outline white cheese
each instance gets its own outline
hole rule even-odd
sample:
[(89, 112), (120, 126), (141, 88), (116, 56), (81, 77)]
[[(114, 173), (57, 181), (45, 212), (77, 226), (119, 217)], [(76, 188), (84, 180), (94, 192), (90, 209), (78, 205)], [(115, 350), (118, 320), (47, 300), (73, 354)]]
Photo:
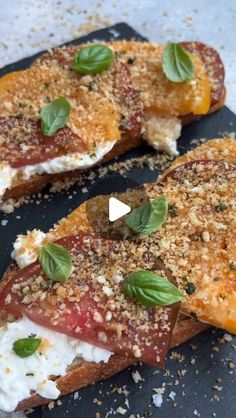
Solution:
[(145, 122), (145, 131), (143, 135), (147, 142), (157, 150), (163, 151), (173, 156), (178, 155), (177, 146), (177, 139), (180, 138), (182, 125), (180, 119), (174, 116), (167, 117), (154, 115), (153, 114), (148, 116)]
[[(4, 327), (0, 328), (0, 410), (8, 412), (14, 411), (19, 402), (29, 397), (32, 391), (48, 399), (57, 399), (60, 394), (55, 382), (49, 378), (53, 375), (60, 376), (65, 376), (68, 367), (77, 356), (88, 362), (107, 362), (112, 354), (110, 351), (103, 349), (56, 332), (36, 324), (25, 317), (16, 322), (9, 323)], [(40, 349), (30, 357), (22, 358), (16, 355), (12, 348), (14, 342), (18, 339), (22, 338), (26, 338), (31, 334), (35, 334), (44, 341), (40, 354)]]
[(16, 170), (12, 168), (6, 163), (0, 163), (0, 198), (4, 195), (5, 191), (11, 186), (14, 176), (15, 177), (17, 170)]
[(109, 141), (104, 143), (100, 144), (95, 148), (93, 152), (89, 153), (71, 153), (42, 162), (37, 164), (27, 165), (24, 167), (17, 169), (12, 168), (6, 163), (0, 163), (0, 201), (6, 190), (6, 189), (11, 188), (13, 181), (16, 177), (23, 180), (28, 180), (33, 176), (37, 174), (41, 174), (45, 173), (50, 174), (54, 174), (68, 171), (78, 169), (85, 169), (90, 167), (102, 160), (105, 155), (109, 153), (113, 147), (116, 141)]
[(35, 229), (27, 232), (27, 235), (18, 235), (16, 240), (13, 245), (13, 250), (11, 256), (18, 264), (19, 268), (23, 268), (37, 260), (37, 257), (42, 244), (46, 237), (46, 234), (40, 230)]
[(28, 179), (32, 176), (36, 174), (41, 174), (45, 173), (52, 174), (64, 172), (77, 169), (84, 169), (88, 168), (92, 166), (98, 162), (114, 147), (115, 141), (111, 141), (100, 144), (93, 152), (89, 153), (80, 154), (82, 153), (72, 153), (68, 154), (48, 160), (44, 162), (32, 165), (28, 165), (21, 169), (20, 173), (23, 179)]

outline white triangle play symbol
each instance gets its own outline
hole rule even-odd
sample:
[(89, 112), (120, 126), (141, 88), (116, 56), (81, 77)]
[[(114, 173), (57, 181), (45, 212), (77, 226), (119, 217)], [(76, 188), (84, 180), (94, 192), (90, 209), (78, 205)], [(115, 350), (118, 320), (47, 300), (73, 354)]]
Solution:
[(113, 197), (112, 197), (110, 198), (109, 199), (109, 221), (112, 222), (113, 222), (125, 215), (131, 212), (131, 207), (125, 204), (119, 200)]

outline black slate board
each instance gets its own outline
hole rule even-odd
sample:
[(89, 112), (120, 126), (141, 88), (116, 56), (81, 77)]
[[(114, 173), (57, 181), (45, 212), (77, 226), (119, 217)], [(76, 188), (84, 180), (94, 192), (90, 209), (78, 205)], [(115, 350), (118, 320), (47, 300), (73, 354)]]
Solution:
[[(229, 360), (236, 361), (236, 354), (235, 350), (236, 338), (224, 343), (221, 338), (225, 333), (220, 330), (213, 329), (203, 333), (174, 350), (178, 355), (179, 360), (168, 357), (166, 364), (167, 370), (163, 371), (146, 366), (135, 366), (120, 373), (105, 381), (83, 389), (77, 393), (62, 397), (62, 405), (55, 404), (54, 409), (50, 410), (46, 407), (36, 409), (30, 416), (34, 418), (61, 418), (65, 417), (78, 418), (86, 416), (90, 418), (95, 417), (96, 412), (101, 414), (96, 417), (124, 416), (129, 417), (132, 413), (135, 417), (188, 418), (203, 417), (234, 418), (236, 414), (235, 387), (236, 382), (234, 369), (228, 368)], [(57, 221), (84, 201), (91, 190), (93, 194), (107, 193), (95, 182), (95, 187), (87, 182), (88, 193), (82, 194), (78, 185), (73, 186), (70, 190), (51, 196), (52, 198), (39, 201), (37, 197), (30, 202), (8, 215), (0, 213), (0, 232), (1, 236), (0, 247), (1, 254), (0, 263), (0, 269), (2, 274), (9, 263), (12, 243), (18, 233), (23, 233), (35, 227), (46, 231)], [(184, 153), (192, 147), (191, 139), (207, 137), (211, 138), (218, 137), (225, 132), (236, 132), (236, 116), (224, 106), (222, 110), (184, 128), (179, 144), (180, 154)], [(127, 25), (122, 22), (114, 26), (97, 31), (85, 37), (73, 41), (68, 44), (77, 44), (90, 40), (129, 39), (134, 38), (145, 40), (140, 35)], [(140, 168), (135, 167), (128, 172), (128, 177), (134, 179), (140, 183), (148, 182), (156, 179), (160, 170), (151, 171), (148, 167)], [(38, 54), (10, 65), (0, 70), (0, 76), (12, 71), (28, 67)], [(152, 403), (153, 388), (159, 388), (165, 385), (165, 391), (163, 395), (163, 404), (161, 408), (156, 408)], [(147, 147), (142, 147), (123, 156), (118, 161), (137, 156), (141, 156), (147, 152), (155, 152)], [(109, 191), (116, 191), (120, 188), (112, 181), (114, 177), (111, 173), (108, 178)], [(131, 371), (139, 370), (143, 380), (136, 384), (131, 375)], [(216, 384), (216, 378), (221, 378), (223, 382), (217, 385), (223, 389), (217, 390), (212, 387)], [(116, 411), (119, 406), (128, 411), (123, 416)], [(175, 402), (168, 396), (172, 390), (175, 394)], [(125, 403), (126, 397), (129, 402), (129, 409)], [(2, 226), (2, 221), (7, 221), (6, 225)], [(48, 189), (42, 195), (48, 194)]]

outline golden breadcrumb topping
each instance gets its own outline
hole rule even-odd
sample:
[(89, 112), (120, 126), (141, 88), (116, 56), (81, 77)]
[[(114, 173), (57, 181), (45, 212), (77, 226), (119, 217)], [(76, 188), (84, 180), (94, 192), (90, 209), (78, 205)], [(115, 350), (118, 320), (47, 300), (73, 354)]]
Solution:
[(71, 110), (67, 126), (84, 141), (91, 151), (95, 144), (107, 141), (115, 141), (120, 139), (119, 123), (119, 113), (113, 95), (113, 75), (111, 70), (104, 72), (100, 75), (89, 75), (81, 76), (69, 68), (63, 69), (57, 65), (45, 64), (39, 65), (23, 71), (11, 73), (0, 79), (0, 111), (1, 117), (13, 116), (21, 114), (33, 119), (39, 119), (40, 109), (53, 100), (59, 97), (63, 96), (71, 103)]
[[(153, 198), (163, 193), (167, 198), (170, 206), (167, 220), (160, 230), (141, 240), (139, 244), (163, 259), (166, 266), (170, 269), (180, 288), (185, 291), (186, 299), (182, 305), (182, 309), (185, 313), (197, 315), (198, 318), (229, 330), (236, 331), (236, 319), (234, 314), (236, 301), (236, 274), (235, 265), (236, 207), (235, 190), (236, 172), (234, 167), (226, 163), (205, 161), (196, 163), (191, 167), (187, 165), (176, 169), (177, 173), (176, 178), (169, 176), (167, 181), (162, 184), (155, 183), (146, 186), (147, 194)], [(80, 230), (89, 231), (91, 227), (86, 218), (85, 205), (60, 222), (48, 236), (52, 239), (70, 234), (78, 234)], [(100, 196), (92, 200), (95, 209), (94, 214), (108, 234), (123, 233), (128, 233), (121, 219), (110, 225), (107, 221), (106, 200)], [(200, 156), (206, 158), (207, 151), (211, 155), (220, 157), (220, 150), (227, 141), (223, 140), (221, 146), (221, 141), (213, 141), (209, 143), (209, 151), (205, 144), (192, 151), (192, 158)], [(126, 202), (129, 195), (129, 203), (133, 208), (140, 205), (140, 193), (132, 191), (117, 195), (121, 201)], [(132, 237), (132, 239), (139, 239), (139, 237)]]
[[(164, 49), (164, 45), (153, 44), (145, 42), (131, 41), (115, 41), (111, 43), (101, 42), (110, 46), (122, 62), (128, 65), (131, 73), (131, 77), (135, 87), (140, 93), (140, 97), (145, 110), (156, 112), (163, 115), (182, 115), (190, 113), (199, 114), (204, 114), (209, 110), (211, 97), (211, 82), (207, 76), (205, 66), (199, 57), (197, 52), (191, 55), (195, 68), (195, 75), (193, 79), (182, 83), (174, 83), (169, 81), (162, 70), (161, 57)], [(35, 65), (40, 65), (42, 61), (53, 61), (58, 63), (65, 68), (71, 60), (80, 46), (71, 46), (70, 47), (58, 48), (54, 49), (50, 53), (39, 58)], [(218, 82), (223, 84), (222, 79)]]
[[(34, 266), (26, 279), (24, 270), (22, 270), (23, 281), (16, 280), (11, 289), (12, 294), (17, 294), (20, 300), (27, 308), (32, 313), (39, 302), (43, 317), (49, 317), (50, 322), (53, 327), (62, 326), (67, 327), (66, 315), (78, 315), (84, 317), (83, 330), (78, 325), (75, 332), (79, 335), (87, 327), (91, 327), (91, 314), (93, 323), (106, 324), (103, 330), (98, 327), (98, 342), (106, 343), (110, 334), (115, 332), (115, 338), (117, 346), (124, 351), (122, 337), (128, 337), (128, 351), (132, 351), (134, 356), (140, 358), (145, 347), (151, 347), (156, 352), (157, 360), (160, 356), (167, 338), (172, 326), (171, 313), (173, 308), (169, 307), (148, 308), (136, 300), (131, 300), (125, 296), (122, 290), (122, 284), (129, 273), (140, 270), (151, 270), (165, 278), (167, 273), (159, 266), (155, 256), (147, 253), (145, 246), (135, 245), (134, 241), (100, 239), (92, 234), (75, 238), (70, 237), (70, 252), (73, 257), (73, 271), (67, 282), (52, 282), (44, 276), (38, 266)], [(158, 335), (158, 339), (152, 337), (154, 329)], [(85, 316), (85, 303), (89, 312)], [(133, 335), (135, 327), (135, 345)], [(67, 331), (70, 331), (70, 320)], [(22, 277), (18, 273), (18, 278)]]
[(129, 42), (122, 41), (111, 43), (114, 49), (122, 60), (129, 65), (132, 79), (136, 88), (140, 91), (141, 99), (143, 103), (145, 110), (156, 112), (165, 115), (182, 115), (190, 113), (197, 114), (204, 114), (209, 110), (210, 104), (210, 92), (211, 86), (203, 63), (195, 54), (191, 54), (191, 58), (194, 64), (195, 70), (194, 79), (180, 83), (174, 83), (168, 80), (163, 72), (161, 58), (165, 45), (160, 45), (133, 41)]

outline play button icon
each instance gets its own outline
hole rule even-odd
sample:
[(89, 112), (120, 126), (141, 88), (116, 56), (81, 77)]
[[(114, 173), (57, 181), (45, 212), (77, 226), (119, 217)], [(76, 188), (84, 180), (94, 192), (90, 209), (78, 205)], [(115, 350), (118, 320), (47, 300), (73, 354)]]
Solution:
[(90, 227), (89, 229), (100, 236), (112, 238), (110, 237), (114, 236), (116, 240), (119, 235), (127, 235), (127, 228), (125, 225), (125, 216), (131, 212), (136, 207), (148, 201), (149, 197), (146, 193), (144, 187), (131, 178), (121, 176), (113, 173), (110, 177), (106, 178), (97, 179), (93, 187), (91, 187), (86, 203), (86, 217)]
[(130, 212), (131, 212), (131, 207), (127, 205), (120, 200), (117, 199), (113, 197), (110, 197), (109, 200), (109, 221), (112, 222), (116, 221)]

